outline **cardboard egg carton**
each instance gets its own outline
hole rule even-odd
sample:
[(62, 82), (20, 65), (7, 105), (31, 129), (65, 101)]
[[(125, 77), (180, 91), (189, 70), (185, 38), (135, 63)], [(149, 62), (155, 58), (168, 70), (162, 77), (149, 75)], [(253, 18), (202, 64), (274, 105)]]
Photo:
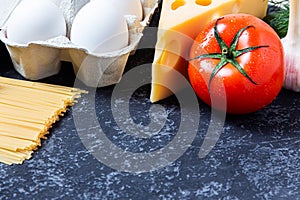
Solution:
[(77, 46), (70, 41), (69, 36), (73, 20), (77, 13), (86, 3), (90, 2), (90, 0), (54, 0), (63, 13), (66, 21), (67, 29), (67, 36), (61, 36), (44, 41), (35, 41), (27, 45), (19, 44), (9, 40), (6, 35), (6, 23), (11, 13), (22, 0), (5, 0), (1, 3), (0, 12), (0, 39), (6, 46), (11, 57), (15, 69), (25, 78), (31, 80), (36, 80), (48, 77), (56, 74), (60, 71), (61, 65), (61, 61), (67, 61), (73, 64), (74, 71), (82, 82), (88, 86), (93, 87), (102, 87), (114, 84), (120, 81), (129, 56), (136, 49), (139, 42), (143, 35), (143, 30), (149, 24), (150, 19), (158, 5), (158, 0), (141, 0), (143, 8), (144, 16), (143, 20), (139, 21), (136, 16), (126, 16), (129, 32), (129, 46), (114, 52), (97, 54), (89, 52), (83, 47)]

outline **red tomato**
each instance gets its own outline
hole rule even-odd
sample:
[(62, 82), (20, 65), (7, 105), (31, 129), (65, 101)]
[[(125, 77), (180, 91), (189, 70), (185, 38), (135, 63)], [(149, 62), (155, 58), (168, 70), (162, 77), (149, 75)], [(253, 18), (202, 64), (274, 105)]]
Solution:
[(275, 31), (267, 24), (260, 19), (254, 16), (246, 14), (230, 14), (209, 23), (197, 37), (191, 47), (188, 73), (191, 84), (197, 94), (202, 100), (216, 109), (235, 114), (243, 114), (256, 111), (271, 103), (281, 90), (284, 79), (284, 54), (281, 42)]

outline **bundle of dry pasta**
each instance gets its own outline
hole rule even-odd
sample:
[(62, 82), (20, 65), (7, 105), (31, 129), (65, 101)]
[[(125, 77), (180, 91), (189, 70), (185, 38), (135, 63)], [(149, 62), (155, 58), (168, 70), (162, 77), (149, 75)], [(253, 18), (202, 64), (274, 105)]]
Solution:
[(69, 87), (47, 84), (0, 77), (0, 162), (8, 164), (21, 164), (25, 159), (29, 159), (34, 151), (41, 145), (41, 139), (45, 139), (45, 135), (47, 134), (53, 123), (57, 121), (63, 114), (69, 106), (72, 106), (84, 91), (79, 89)]

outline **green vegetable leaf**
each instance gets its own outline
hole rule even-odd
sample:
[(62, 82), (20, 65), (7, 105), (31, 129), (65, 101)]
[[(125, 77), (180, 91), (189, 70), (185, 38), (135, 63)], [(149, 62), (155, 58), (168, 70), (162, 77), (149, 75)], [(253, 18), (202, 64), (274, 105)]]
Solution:
[(288, 28), (289, 18), (289, 7), (288, 0), (276, 1), (274, 1), (270, 0), (269, 2), (270, 6), (269, 7), (268, 14), (262, 19), (271, 26), (276, 32), (280, 38), (282, 38), (286, 36)]

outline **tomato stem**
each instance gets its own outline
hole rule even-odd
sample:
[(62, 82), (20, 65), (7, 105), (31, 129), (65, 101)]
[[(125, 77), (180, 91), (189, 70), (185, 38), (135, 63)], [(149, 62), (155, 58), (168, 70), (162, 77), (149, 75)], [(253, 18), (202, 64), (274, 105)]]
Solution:
[(217, 29), (218, 23), (218, 22), (224, 18), (225, 17), (221, 17), (216, 20), (214, 27), (214, 35), (221, 50), (221, 53), (217, 52), (215, 53), (203, 54), (194, 58), (193, 58), (189, 60), (202, 59), (219, 59), (220, 61), (214, 68), (210, 76), (210, 78), (208, 84), (208, 91), (210, 91), (210, 89), (211, 83), (213, 79), (217, 74), (225, 65), (229, 63), (233, 65), (238, 71), (252, 83), (256, 85), (257, 84), (247, 73), (242, 66), (238, 63), (237, 58), (242, 55), (249, 52), (253, 51), (257, 50), (256, 49), (269, 47), (268, 45), (254, 46), (238, 50), (237, 46), (239, 39), (244, 31), (250, 28), (256, 28), (253, 26), (247, 26), (239, 30), (234, 37), (229, 47), (227, 46), (225, 42), (220, 35), (220, 34)]

